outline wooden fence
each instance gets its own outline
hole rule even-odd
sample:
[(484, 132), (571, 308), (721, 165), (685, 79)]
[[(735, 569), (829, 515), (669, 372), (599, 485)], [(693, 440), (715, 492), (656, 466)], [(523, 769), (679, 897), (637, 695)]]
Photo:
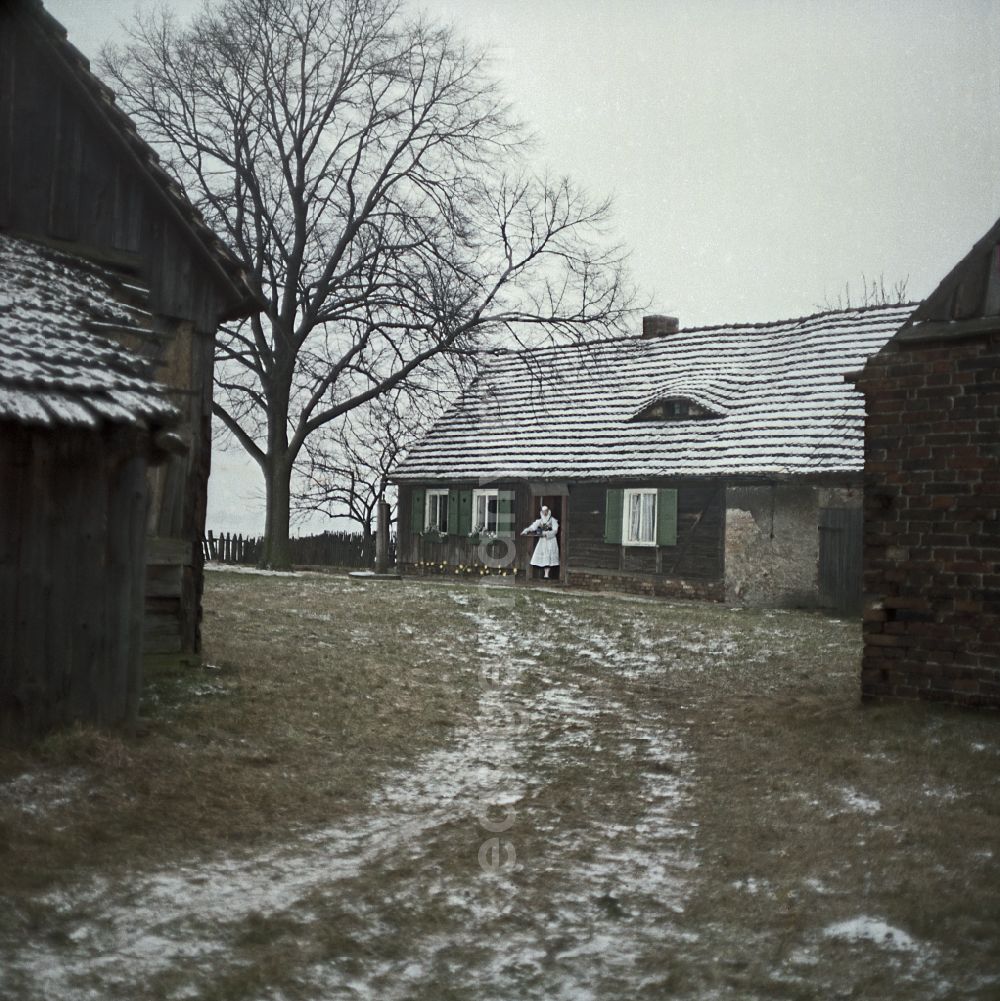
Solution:
[[(366, 539), (362, 533), (328, 532), (320, 535), (290, 539), (291, 558), (294, 565), (333, 566), (352, 568), (371, 568), (375, 561), (375, 536)], [(263, 539), (229, 533), (215, 534), (209, 530), (203, 544), (205, 559), (224, 563), (257, 565), (263, 551)], [(396, 536), (389, 535), (389, 563), (394, 565), (396, 557)]]

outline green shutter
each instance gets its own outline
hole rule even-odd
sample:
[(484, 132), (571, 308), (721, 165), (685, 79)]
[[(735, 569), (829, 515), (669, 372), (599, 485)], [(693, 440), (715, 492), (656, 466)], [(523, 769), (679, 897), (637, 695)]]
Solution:
[(422, 488), (413, 488), (411, 491), (411, 531), (415, 534), (419, 534), (424, 530), (425, 506), (425, 490)]
[(515, 492), (511, 490), (498, 490), (498, 499), (497, 532), (499, 538), (513, 538), (515, 525), (514, 506)]
[(457, 534), (464, 536), (470, 535), (472, 528), (472, 490), (463, 490), (458, 492), (458, 505)]
[(619, 488), (606, 490), (605, 515), (605, 525), (604, 542), (612, 544), (622, 544), (622, 529), (624, 490)]
[(447, 526), (449, 534), (457, 534), (458, 530), (459, 516), (458, 512), (459, 508), (459, 496), (457, 491), (450, 489), (448, 495)]
[(678, 493), (676, 489), (665, 488), (657, 490), (657, 545), (664, 546), (675, 546), (677, 542), (677, 513)]

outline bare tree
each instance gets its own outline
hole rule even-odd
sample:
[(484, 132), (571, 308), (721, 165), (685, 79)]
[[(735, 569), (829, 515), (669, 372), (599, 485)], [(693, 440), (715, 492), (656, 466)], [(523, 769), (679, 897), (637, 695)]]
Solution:
[(887, 285), (884, 274), (880, 273), (875, 279), (869, 279), (862, 273), (860, 291), (856, 287), (852, 294), (850, 282), (846, 282), (843, 289), (832, 299), (828, 296), (819, 308), (826, 310), (841, 310), (888, 305), (903, 305), (908, 302), (907, 293), (909, 276)]
[(106, 49), (102, 63), (129, 111), (210, 220), (242, 257), (268, 305), (264, 313), (219, 336), (215, 414), (261, 467), (266, 486), (265, 564), (287, 565), (291, 476), (306, 443), (316, 432), (402, 384), (430, 360), (449, 352), (469, 356), (498, 338), (542, 331), (546, 337), (580, 336), (594, 323), (599, 330), (619, 328), (631, 306), (620, 248), (603, 242), (609, 206), (589, 199), (567, 179), (531, 178), (517, 168), (524, 135), (483, 70), (483, 57), (469, 51), (446, 29), (406, 17), (395, 0), (211, 0), (187, 26), (164, 13), (134, 20), (126, 47)]
[(385, 497), (395, 509), (387, 475), (399, 457), (416, 441), (432, 422), (434, 414), (428, 406), (428, 397), (410, 391), (410, 386), (386, 394), (355, 409), (341, 421), (311, 438), (306, 444), (307, 459), (300, 477), (301, 487), (293, 501), (295, 512), (318, 512), (331, 518), (346, 516), (358, 524), (366, 539), (371, 539), (378, 500)]

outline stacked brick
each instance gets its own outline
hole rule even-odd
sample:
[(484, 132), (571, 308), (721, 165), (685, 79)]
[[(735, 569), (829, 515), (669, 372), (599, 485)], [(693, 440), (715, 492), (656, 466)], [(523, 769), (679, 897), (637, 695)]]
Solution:
[(865, 698), (901, 697), (940, 700), (956, 704), (1000, 707), (1000, 339), (1000, 321), (995, 329), (955, 338), (944, 332), (932, 340), (896, 338), (868, 363), (858, 385), (866, 395), (864, 580), (866, 595), (862, 687)]

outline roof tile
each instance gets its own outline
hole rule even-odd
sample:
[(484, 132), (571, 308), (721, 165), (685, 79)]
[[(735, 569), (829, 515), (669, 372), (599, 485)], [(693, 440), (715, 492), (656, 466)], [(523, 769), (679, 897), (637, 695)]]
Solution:
[[(652, 339), (626, 338), (502, 355), (486, 366), (477, 381), (393, 470), (397, 481), (484, 480), (503, 478), (596, 479), (718, 475), (779, 476), (861, 472), (863, 465), (863, 397), (843, 378), (881, 348), (912, 312), (915, 304), (843, 310), (766, 324), (695, 328)], [(637, 412), (665, 393), (709, 404), (718, 416), (691, 420), (633, 421)]]
[(152, 380), (153, 360), (134, 354), (111, 337), (92, 330), (96, 318), (109, 333), (143, 336), (149, 315), (120, 301), (120, 281), (114, 273), (87, 261), (0, 233), (0, 419), (41, 426), (96, 426), (106, 421), (144, 426), (165, 426), (175, 423), (178, 414), (165, 395), (167, 391)]

